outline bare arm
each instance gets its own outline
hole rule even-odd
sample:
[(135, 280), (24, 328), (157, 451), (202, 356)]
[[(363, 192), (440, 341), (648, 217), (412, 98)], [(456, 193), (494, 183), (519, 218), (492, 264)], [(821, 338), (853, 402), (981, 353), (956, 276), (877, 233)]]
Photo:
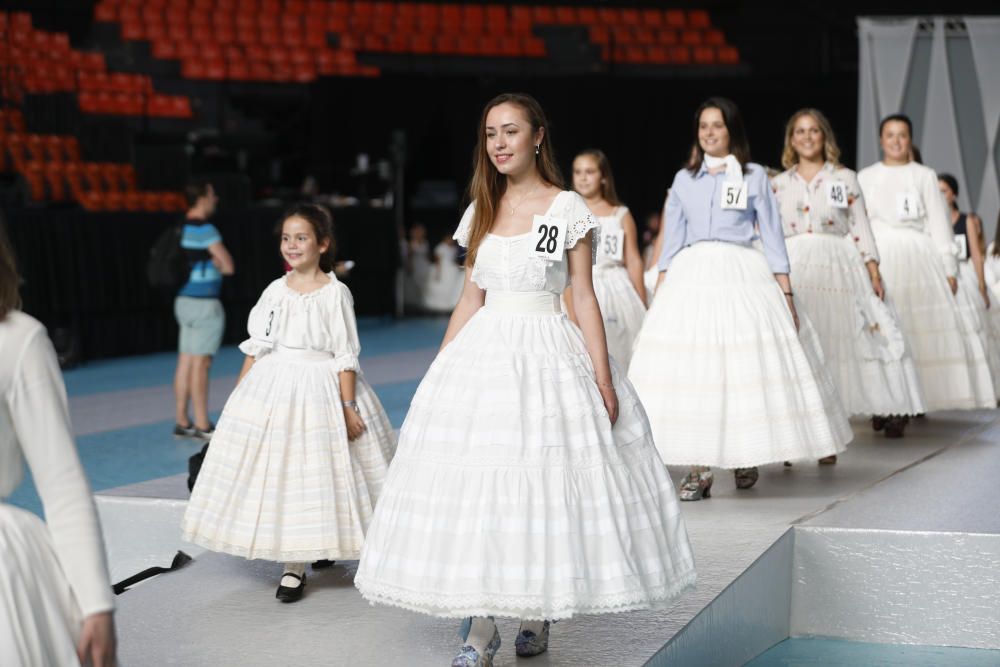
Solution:
[(976, 273), (979, 290), (988, 307), (990, 306), (989, 293), (986, 285), (984, 264), (985, 260), (984, 250), (979, 241), (982, 235), (982, 224), (980, 219), (974, 214), (970, 213), (967, 217), (967, 243), (971, 260)]
[(792, 289), (789, 274), (781, 274), (774, 274), (775, 278), (785, 295), (786, 303), (787, 304), (793, 319), (797, 331), (800, 324), (792, 295)]
[(579, 323), (576, 316), (575, 305), (573, 301), (573, 293), (572, 284), (564, 290), (563, 297), (564, 306), (566, 310), (567, 316), (570, 320), (579, 326)]
[(645, 288), (643, 277), (644, 268), (642, 258), (638, 248), (637, 229), (634, 219), (629, 211), (622, 218), (621, 223), (625, 233), (624, 240), (624, 263), (631, 282), (644, 306), (646, 305)]
[(239, 384), (243, 379), (255, 362), (255, 357), (250, 356), (246, 356), (238, 376), (237, 384)]
[(472, 281), (472, 269), (467, 267), (465, 274), (465, 280), (462, 293), (451, 317), (440, 349), (444, 349), (454, 338), (471, 318), (485, 304), (485, 291)]
[(593, 289), (592, 276), (592, 243), (591, 234), (586, 234), (569, 252), (569, 269), (571, 282), (575, 286), (571, 297), (578, 324), (583, 334), (586, 347), (595, 371), (595, 379), (612, 423), (617, 422), (618, 412), (618, 400), (613, 386), (604, 327), (601, 311)]
[(223, 276), (233, 275), (235, 272), (234, 262), (231, 255), (220, 240), (211, 244), (207, 249), (211, 257), (213, 263)]

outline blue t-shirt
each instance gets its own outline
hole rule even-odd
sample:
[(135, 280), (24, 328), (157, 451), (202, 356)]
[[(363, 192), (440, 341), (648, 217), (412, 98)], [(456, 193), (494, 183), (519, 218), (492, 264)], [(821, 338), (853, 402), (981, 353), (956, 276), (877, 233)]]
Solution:
[[(218, 298), (221, 292), (222, 276), (206, 252), (206, 257), (193, 263), (188, 282), (183, 286), (177, 295), (198, 298)], [(194, 220), (190, 220), (185, 223), (181, 243), (181, 247), (187, 250), (198, 250), (207, 251), (208, 247), (217, 242), (221, 242), (222, 238), (217, 228), (210, 223)]]

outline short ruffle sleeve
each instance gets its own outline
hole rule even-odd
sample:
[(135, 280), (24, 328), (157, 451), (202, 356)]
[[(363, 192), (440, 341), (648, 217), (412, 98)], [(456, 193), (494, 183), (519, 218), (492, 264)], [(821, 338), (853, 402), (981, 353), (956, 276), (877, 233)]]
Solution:
[(349, 288), (342, 283), (337, 283), (338, 308), (331, 311), (331, 316), (335, 320), (330, 322), (331, 332), (332, 351), (334, 355), (334, 364), (336, 371), (359, 371), (360, 342), (357, 329), (353, 298)]
[(281, 279), (275, 281), (265, 289), (257, 303), (252, 309), (248, 317), (247, 329), (249, 337), (239, 344), (240, 351), (247, 356), (258, 358), (269, 352), (273, 347), (274, 343), (275, 319), (280, 306), (280, 298), (277, 292), (276, 285)]
[(600, 222), (592, 213), (581, 196), (575, 192), (568, 191), (563, 196), (565, 201), (556, 215), (566, 220), (567, 224), (565, 247), (569, 249), (574, 247), (579, 240), (592, 230), (595, 230), (592, 245), (596, 258), (596, 251), (599, 241)]
[(471, 231), (472, 219), (475, 208), (474, 202), (467, 207), (455, 232), (452, 237), (458, 244), (464, 248), (468, 248), (469, 239)]

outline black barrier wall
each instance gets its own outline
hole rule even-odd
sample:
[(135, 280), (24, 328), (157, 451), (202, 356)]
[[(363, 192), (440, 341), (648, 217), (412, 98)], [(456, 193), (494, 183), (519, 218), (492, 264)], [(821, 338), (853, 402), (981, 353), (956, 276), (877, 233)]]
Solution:
[[(172, 214), (125, 213), (90, 213), (76, 210), (40, 209), (15, 209), (3, 213), (24, 281), (22, 288), (24, 311), (43, 321), (59, 346), (73, 343), (79, 360), (163, 351), (175, 348), (177, 335), (171, 296), (158, 293), (146, 283), (145, 271), (149, 250), (162, 229), (180, 219)], [(225, 342), (231, 344), (245, 339), (247, 315), (263, 289), (283, 272), (275, 229), (282, 209), (255, 208), (242, 211), (219, 212), (213, 219), (236, 263), (236, 275), (225, 279), (222, 298), (227, 316)], [(372, 209), (338, 209), (334, 211), (339, 259), (353, 259), (357, 264), (345, 281), (353, 292), (357, 315), (390, 315), (394, 309), (394, 285), (399, 249), (392, 211)]]

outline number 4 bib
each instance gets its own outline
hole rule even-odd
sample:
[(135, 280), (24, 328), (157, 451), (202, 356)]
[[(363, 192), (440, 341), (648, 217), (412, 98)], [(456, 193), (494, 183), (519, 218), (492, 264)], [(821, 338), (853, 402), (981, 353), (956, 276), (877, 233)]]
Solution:
[(896, 194), (897, 215), (900, 220), (915, 220), (921, 217), (921, 208), (920, 199), (917, 192), (910, 190)]
[(564, 253), (567, 224), (565, 220), (549, 216), (534, 215), (531, 236), (533, 243), (532, 255), (544, 259), (554, 261), (561, 261)]
[(745, 210), (747, 207), (748, 186), (746, 180), (742, 181), (724, 181), (721, 192), (720, 205), (722, 209), (728, 209)]

